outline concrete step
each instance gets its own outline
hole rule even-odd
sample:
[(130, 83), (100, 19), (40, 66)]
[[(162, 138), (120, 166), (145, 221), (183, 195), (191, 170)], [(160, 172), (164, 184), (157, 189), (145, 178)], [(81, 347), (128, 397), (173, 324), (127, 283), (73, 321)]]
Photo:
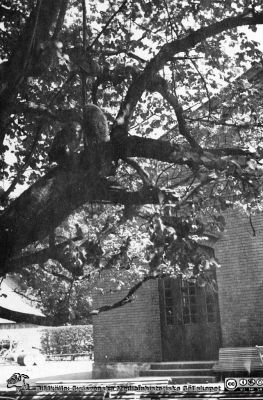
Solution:
[(143, 372), (143, 376), (172, 376), (196, 376), (211, 375), (211, 369), (175, 369), (159, 370), (149, 369), (151, 370), (141, 371)]
[(179, 362), (170, 362), (152, 363), (149, 370), (141, 371), (139, 376), (152, 377), (159, 377), (163, 376), (172, 378), (172, 383), (176, 384), (199, 383), (212, 383), (216, 382), (216, 378), (213, 373), (212, 368), (216, 361), (181, 361)]
[(212, 369), (213, 365), (218, 361), (182, 361), (178, 362), (168, 362), (152, 363), (150, 367), (150, 368), (155, 370), (178, 369)]

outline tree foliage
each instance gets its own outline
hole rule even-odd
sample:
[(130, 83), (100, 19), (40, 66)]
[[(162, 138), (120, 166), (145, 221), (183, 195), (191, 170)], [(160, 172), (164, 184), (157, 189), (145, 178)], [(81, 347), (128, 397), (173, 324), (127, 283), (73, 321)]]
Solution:
[[(63, 314), (62, 322), (81, 320), (85, 315), (76, 316), (76, 310), (90, 310), (88, 293), (104, 278), (108, 290), (117, 290), (130, 283), (131, 289), (122, 302), (111, 306), (119, 306), (132, 299), (138, 287), (146, 280), (169, 274), (209, 279), (209, 268), (217, 263), (206, 241), (210, 235), (224, 229), (223, 214), (228, 207), (241, 207), (247, 214), (261, 210), (261, 180), (263, 156), (261, 140), (262, 120), (262, 78), (261, 55), (257, 43), (248, 35), (263, 23), (263, 8), (260, 1), (237, 0), (229, 2), (200, 0), (182, 1), (159, 0), (149, 1), (47, 0), (5, 1), (1, 4), (2, 21), (0, 25), (0, 112), (1, 188), (0, 251), (1, 274), (16, 273), (32, 290), (31, 296), (35, 296), (54, 320)], [(85, 103), (96, 103), (106, 115), (110, 126), (110, 141), (102, 148), (100, 144), (94, 148), (97, 160), (106, 149), (112, 165), (111, 174), (102, 174), (85, 147), (79, 152), (77, 167), (50, 164), (48, 155), (55, 133), (73, 123), (80, 124), (83, 132)]]

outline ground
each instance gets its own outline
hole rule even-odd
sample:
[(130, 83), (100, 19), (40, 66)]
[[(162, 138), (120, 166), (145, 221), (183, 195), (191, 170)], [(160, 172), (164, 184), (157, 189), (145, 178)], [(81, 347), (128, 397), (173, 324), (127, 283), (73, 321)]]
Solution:
[(53, 379), (51, 380), (58, 379), (68, 380), (73, 379), (91, 379), (92, 361), (84, 360), (86, 361), (46, 361), (43, 365), (27, 367), (28, 366), (21, 366), (15, 363), (11, 364), (4, 364), (0, 365), (1, 372), (0, 377), (0, 389), (6, 388), (6, 380), (11, 377), (12, 373), (21, 373), (28, 375), (30, 379), (26, 382), (30, 384), (35, 382), (44, 378)]
[[(15, 363), (11, 364), (0, 364), (0, 391), (6, 389), (6, 380), (11, 377), (12, 374), (19, 373), (28, 375), (30, 378), (27, 383), (32, 384), (37, 381), (61, 379), (65, 380), (78, 379), (78, 380), (85, 379), (91, 379), (92, 361), (84, 360), (86, 361), (49, 361), (40, 366), (35, 366), (31, 367), (21, 366)], [(249, 392), (241, 393), (232, 392), (212, 393), (202, 393), (200, 397), (200, 393), (187, 393), (169, 392), (169, 398), (186, 400), (190, 400), (194, 398), (210, 400), (217, 400), (222, 399), (227, 400), (244, 399), (257, 399), (262, 398), (262, 393)], [(156, 400), (164, 398), (163, 392), (158, 395), (155, 395)], [(141, 399), (140, 394), (136, 399)], [(0, 394), (0, 398), (4, 399)], [(5, 396), (5, 400), (9, 398)], [(12, 400), (14, 398), (8, 397)], [(164, 396), (168, 399), (167, 395)]]

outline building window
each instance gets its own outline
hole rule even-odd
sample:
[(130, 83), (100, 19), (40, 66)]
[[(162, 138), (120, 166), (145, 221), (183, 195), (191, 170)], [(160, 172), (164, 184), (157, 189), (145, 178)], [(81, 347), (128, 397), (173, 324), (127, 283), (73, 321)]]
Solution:
[(182, 280), (181, 285), (182, 300), (183, 322), (186, 324), (196, 323), (198, 322), (197, 311), (198, 313), (197, 306), (197, 299), (196, 286), (194, 282), (189, 282)]
[(215, 323), (218, 318), (217, 297), (217, 293), (207, 285), (206, 287), (200, 287), (193, 281), (187, 281), (180, 278), (176, 279), (167, 278), (163, 280), (163, 291), (165, 323), (167, 325), (207, 323)]
[(207, 322), (216, 322), (217, 317), (217, 313), (216, 304), (214, 297), (214, 292), (213, 294), (212, 290), (207, 290), (206, 293), (206, 308)]
[(165, 308), (165, 312), (166, 324), (169, 325), (173, 325), (174, 323), (174, 317), (173, 302), (172, 283), (171, 279), (165, 279), (164, 282), (164, 292)]

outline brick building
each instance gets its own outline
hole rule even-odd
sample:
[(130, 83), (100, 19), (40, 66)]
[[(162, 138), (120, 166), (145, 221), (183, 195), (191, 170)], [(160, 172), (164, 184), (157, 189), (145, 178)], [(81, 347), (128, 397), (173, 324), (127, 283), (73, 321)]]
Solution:
[[(204, 360), (217, 360), (219, 347), (226, 347), (263, 345), (263, 270), (262, 266), (263, 258), (263, 217), (255, 217), (251, 220), (237, 212), (231, 212), (227, 217), (227, 225), (223, 236), (214, 242), (215, 253), (221, 264), (216, 273), (218, 288), (217, 292), (208, 288), (200, 287), (174, 279), (149, 281), (140, 288), (134, 301), (122, 307), (94, 316), (94, 344), (95, 352), (94, 356), (95, 366), (112, 363), (141, 363), (167, 361)], [(124, 293), (105, 295), (99, 299), (99, 305), (109, 304), (123, 297)]]

